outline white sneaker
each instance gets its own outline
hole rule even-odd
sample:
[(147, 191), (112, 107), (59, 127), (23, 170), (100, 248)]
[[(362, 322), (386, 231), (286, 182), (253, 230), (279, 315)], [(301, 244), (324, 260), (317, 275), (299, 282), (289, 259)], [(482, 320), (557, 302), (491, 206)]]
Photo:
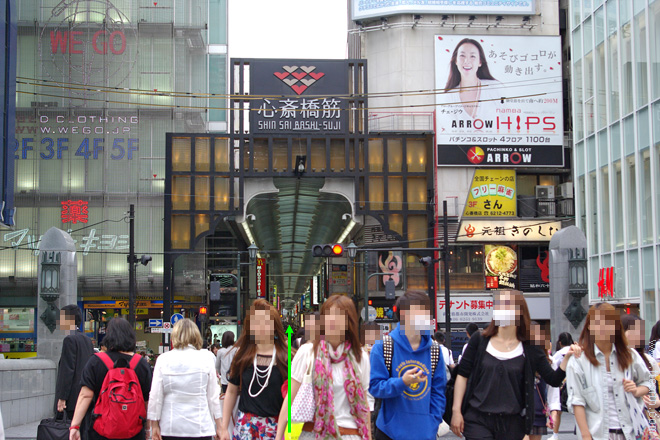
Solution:
[(548, 440), (559, 440), (558, 434), (554, 433), (553, 432), (552, 436), (547, 439)]

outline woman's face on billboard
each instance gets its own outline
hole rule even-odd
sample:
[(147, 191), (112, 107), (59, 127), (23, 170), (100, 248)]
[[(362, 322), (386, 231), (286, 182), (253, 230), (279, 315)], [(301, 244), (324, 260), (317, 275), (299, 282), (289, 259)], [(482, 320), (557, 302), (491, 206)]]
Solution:
[(456, 64), (462, 78), (469, 77), (474, 77), (477, 75), (477, 71), (481, 65), (479, 50), (473, 43), (465, 43), (459, 47), (457, 55)]

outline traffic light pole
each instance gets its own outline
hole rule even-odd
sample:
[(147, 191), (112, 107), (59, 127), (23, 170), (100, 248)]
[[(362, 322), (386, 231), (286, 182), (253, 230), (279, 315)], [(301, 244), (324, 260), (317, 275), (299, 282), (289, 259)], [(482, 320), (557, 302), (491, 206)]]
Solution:
[(129, 322), (134, 329), (135, 325), (135, 306), (136, 288), (135, 284), (136, 278), (136, 266), (135, 268), (136, 261), (134, 241), (134, 223), (135, 217), (134, 206), (132, 203), (129, 208), (129, 254), (128, 258), (129, 268)]
[(443, 200), (443, 214), (444, 238), (442, 257), (444, 268), (445, 298), (445, 346), (451, 350), (451, 304), (450, 300), (449, 257), (449, 247), (448, 249), (449, 241), (448, 223), (447, 206), (447, 201)]

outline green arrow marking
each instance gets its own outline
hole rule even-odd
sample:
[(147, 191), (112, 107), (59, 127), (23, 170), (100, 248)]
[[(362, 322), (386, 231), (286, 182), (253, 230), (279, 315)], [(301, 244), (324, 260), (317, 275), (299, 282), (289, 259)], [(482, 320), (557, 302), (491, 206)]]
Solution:
[(291, 348), (293, 331), (290, 325), (289, 325), (286, 331), (288, 338), (288, 392), (287, 396), (288, 402), (287, 404), (288, 408), (288, 432), (291, 433), (291, 404), (292, 406), (291, 397), (291, 366), (292, 362), (291, 355)]

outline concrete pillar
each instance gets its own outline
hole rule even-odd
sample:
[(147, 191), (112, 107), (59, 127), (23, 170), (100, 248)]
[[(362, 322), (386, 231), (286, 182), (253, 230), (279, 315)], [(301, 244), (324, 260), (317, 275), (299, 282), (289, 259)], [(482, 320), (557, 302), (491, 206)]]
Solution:
[[(569, 332), (576, 342), (584, 324), (584, 319), (576, 329), (565, 314), (573, 298), (569, 293), (570, 281), (570, 273), (569, 266), (570, 252), (575, 253), (576, 248), (581, 251), (587, 247), (587, 241), (583, 232), (575, 226), (570, 226), (555, 233), (550, 242), (550, 263), (549, 267), (550, 283), (551, 329), (551, 337), (554, 348), (558, 335), (563, 332)], [(581, 299), (581, 304), (585, 311), (588, 310), (588, 294)], [(585, 278), (587, 273), (585, 269)]]
[(41, 296), (42, 292), (42, 268), (44, 260), (44, 255), (50, 256), (59, 254), (59, 299), (53, 303), (59, 309), (66, 305), (77, 303), (77, 260), (75, 244), (70, 234), (52, 226), (43, 236), (39, 248), (38, 284), (37, 337), (37, 350), (38, 358), (44, 358), (52, 360), (58, 366), (62, 345), (65, 334), (59, 328), (52, 332), (44, 323), (41, 318), (48, 305)]

